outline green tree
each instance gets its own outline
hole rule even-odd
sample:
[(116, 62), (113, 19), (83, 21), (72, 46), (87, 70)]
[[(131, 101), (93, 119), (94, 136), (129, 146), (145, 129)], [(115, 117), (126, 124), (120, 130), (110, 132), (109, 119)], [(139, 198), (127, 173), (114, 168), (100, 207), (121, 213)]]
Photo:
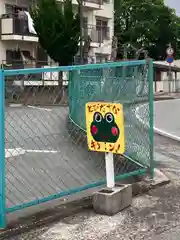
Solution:
[(32, 18), (34, 22), (34, 27), (37, 33), (41, 47), (43, 48), (52, 59), (60, 65), (67, 65), (72, 64), (74, 57), (78, 51), (78, 46), (80, 38), (80, 18), (78, 13), (73, 12), (72, 4), (72, 0), (65, 0), (62, 5), (55, 0), (37, 0), (36, 4), (32, 7), (31, 12)]
[[(126, 43), (129, 43), (138, 48), (144, 47), (148, 50), (150, 57), (151, 57), (157, 60), (164, 60), (166, 56), (166, 49), (168, 43), (172, 43), (172, 45), (176, 50), (179, 43), (179, 35), (180, 31), (179, 29), (180, 23), (179, 19), (175, 14), (174, 10), (169, 8), (165, 6), (162, 0), (140, 0), (136, 1), (132, 0), (115, 0), (115, 34), (119, 40), (119, 47)], [(120, 56), (122, 51), (119, 51)]]

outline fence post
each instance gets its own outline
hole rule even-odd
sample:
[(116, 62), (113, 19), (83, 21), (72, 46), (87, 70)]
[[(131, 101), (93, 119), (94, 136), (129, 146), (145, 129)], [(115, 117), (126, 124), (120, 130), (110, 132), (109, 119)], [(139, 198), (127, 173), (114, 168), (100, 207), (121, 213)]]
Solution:
[(149, 137), (150, 155), (150, 175), (153, 180), (154, 176), (154, 142), (154, 97), (153, 80), (153, 60), (151, 59), (149, 59), (149, 64), (148, 62), (149, 67), (148, 72), (148, 82), (149, 88), (148, 86), (149, 91), (148, 93), (149, 111)]
[(5, 87), (4, 70), (1, 69), (0, 72), (0, 229), (2, 229), (6, 227), (6, 209), (5, 211), (6, 206), (5, 199), (6, 201), (5, 192)]

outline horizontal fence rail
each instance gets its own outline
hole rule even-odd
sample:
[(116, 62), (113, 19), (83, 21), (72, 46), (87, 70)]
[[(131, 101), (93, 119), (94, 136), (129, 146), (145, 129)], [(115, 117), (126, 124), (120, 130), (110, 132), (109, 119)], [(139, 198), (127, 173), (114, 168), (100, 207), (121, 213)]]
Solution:
[[(85, 103), (95, 101), (106, 101), (122, 103), (124, 107), (126, 148), (125, 155), (114, 155), (115, 161), (115, 169), (116, 179), (122, 180), (131, 176), (146, 174), (148, 169), (153, 169), (153, 101), (152, 66), (151, 62), (143, 61), (118, 62), (112, 63), (60, 67), (38, 68), (3, 70), (0, 71), (1, 111), (1, 133), (2, 142), (1, 147), (2, 151), (1, 160), (1, 179), (0, 189), (1, 203), (0, 207), (1, 215), (1, 227), (5, 227), (5, 218), (6, 214), (28, 207), (99, 186), (105, 184), (105, 166), (103, 153), (89, 152), (87, 148), (85, 118)], [(12, 97), (13, 91), (6, 91), (8, 87), (6, 77), (11, 76), (12, 83), (18, 79), (22, 75), (21, 81), (28, 80), (27, 76), (33, 74), (54, 73), (58, 72), (58, 85), (54, 86), (26, 86), (22, 85), (16, 93), (16, 97)], [(137, 115), (137, 109), (142, 102), (146, 103), (141, 113), (143, 117), (143, 122)], [(62, 83), (63, 72), (67, 72), (68, 84), (65, 88)]]

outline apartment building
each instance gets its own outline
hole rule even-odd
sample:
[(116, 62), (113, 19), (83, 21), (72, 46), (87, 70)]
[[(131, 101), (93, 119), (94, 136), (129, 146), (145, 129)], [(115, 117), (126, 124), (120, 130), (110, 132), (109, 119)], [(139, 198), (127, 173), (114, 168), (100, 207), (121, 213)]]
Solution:
[[(49, 65), (49, 58), (44, 52), (38, 44), (38, 38), (35, 34), (30, 32), (28, 18), (21, 18), (18, 12), (27, 14), (31, 4), (31, 0), (0, 0), (1, 29), (0, 52), (0, 62), (4, 64), (9, 65), (15, 60), (21, 58), (30, 60), (31, 64), (34, 64), (34, 67), (41, 67)], [(83, 32), (84, 36), (89, 35), (91, 39), (91, 55), (95, 57), (96, 61), (97, 62), (109, 59), (111, 52), (111, 44), (112, 38), (114, 31), (114, 7), (113, 0), (84, 0), (83, 5)], [(78, 4), (77, 4), (76, 0), (73, 0), (74, 11), (77, 11)]]

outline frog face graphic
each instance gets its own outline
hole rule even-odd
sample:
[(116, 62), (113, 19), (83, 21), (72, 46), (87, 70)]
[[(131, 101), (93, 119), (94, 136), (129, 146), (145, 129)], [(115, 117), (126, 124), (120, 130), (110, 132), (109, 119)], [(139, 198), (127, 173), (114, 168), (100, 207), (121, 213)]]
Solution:
[(109, 112), (108, 114), (107, 112), (103, 118), (102, 114), (99, 112), (95, 112), (93, 117), (93, 121), (91, 124), (90, 129), (92, 136), (96, 142), (105, 142), (114, 143), (118, 140), (120, 133), (120, 131), (116, 123), (115, 122), (113, 114)]

